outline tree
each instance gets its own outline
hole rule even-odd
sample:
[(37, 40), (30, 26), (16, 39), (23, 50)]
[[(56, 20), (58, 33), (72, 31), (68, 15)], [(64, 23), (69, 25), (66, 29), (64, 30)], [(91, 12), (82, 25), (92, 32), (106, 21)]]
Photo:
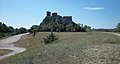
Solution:
[(7, 33), (7, 28), (6, 24), (3, 23), (1, 26), (1, 32), (6, 33)]
[(120, 23), (118, 23), (116, 27), (118, 28), (116, 29), (120, 29)]
[(66, 27), (66, 31), (71, 32), (73, 29), (73, 25), (72, 24), (68, 24)]
[(31, 28), (31, 30), (34, 30), (38, 32), (40, 27), (41, 26), (35, 25), (34, 24)]
[(77, 24), (73, 27), (75, 28), (75, 32), (79, 32), (81, 28), (80, 25), (81, 24)]
[(14, 28), (12, 26), (8, 26), (5, 24), (0, 22), (0, 32), (3, 33), (9, 33), (14, 32)]
[(2, 33), (2, 23), (0, 21), (0, 33)]
[(50, 25), (47, 24), (45, 25), (40, 26), (43, 32), (44, 31), (51, 31)]
[(51, 32), (51, 34), (45, 38), (42, 39), (44, 39), (44, 43), (47, 44), (51, 43), (57, 40), (58, 40), (58, 36), (57, 38), (56, 35)]
[(27, 31), (27, 29), (22, 27), (19, 29), (21, 34), (24, 33), (28, 32)]
[(37, 31), (38, 33), (41, 29), (42, 28), (38, 25), (33, 25), (29, 30), (30, 34), (33, 34), (34, 37), (36, 34)]
[(120, 31), (120, 23), (118, 23), (116, 27), (116, 29), (119, 33)]
[(15, 32), (16, 36), (18, 34), (20, 34), (20, 30), (17, 28), (16, 27)]
[(8, 32), (10, 33), (14, 32), (14, 28), (11, 26), (8, 27)]
[(89, 26), (87, 26), (86, 29), (87, 32), (90, 32), (91, 31), (91, 27)]

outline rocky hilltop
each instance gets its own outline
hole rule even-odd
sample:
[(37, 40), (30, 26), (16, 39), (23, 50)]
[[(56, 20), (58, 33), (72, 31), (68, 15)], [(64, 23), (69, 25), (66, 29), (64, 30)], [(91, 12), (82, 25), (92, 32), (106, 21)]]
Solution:
[(72, 21), (72, 16), (62, 16), (57, 14), (56, 12), (52, 13), (49, 11), (47, 11), (46, 14), (46, 16), (40, 24), (39, 29), (39, 31), (49, 31), (62, 32), (82, 32), (80, 31), (85, 32), (85, 29), (87, 29), (81, 26), (79, 25), (81, 24), (76, 24), (76, 23)]
[(75, 23), (72, 21), (72, 16), (65, 16), (61, 17), (63, 16), (57, 14), (56, 12), (52, 13), (52, 16), (50, 11), (47, 11), (46, 14), (45, 20), (44, 18), (41, 24), (42, 25), (51, 24), (49, 23), (53, 23), (57, 24), (55, 23), (62, 24), (66, 24), (64, 25), (73, 24)]

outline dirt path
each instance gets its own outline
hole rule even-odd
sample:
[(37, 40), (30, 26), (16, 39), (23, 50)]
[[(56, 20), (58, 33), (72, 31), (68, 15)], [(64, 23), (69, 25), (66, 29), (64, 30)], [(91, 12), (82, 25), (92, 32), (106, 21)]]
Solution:
[(28, 34), (27, 32), (26, 34), (22, 34), (13, 36), (2, 40), (0, 40), (0, 49), (6, 49), (14, 51), (12, 52), (11, 52), (2, 56), (0, 56), (0, 60), (8, 57), (12, 55), (14, 55), (25, 51), (26, 49), (25, 48), (17, 47), (15, 46), (14, 42), (17, 42), (21, 37), (22, 36)]
[(113, 34), (119, 36), (120, 36), (120, 34), (116, 33), (113, 33), (109, 32), (109, 34)]

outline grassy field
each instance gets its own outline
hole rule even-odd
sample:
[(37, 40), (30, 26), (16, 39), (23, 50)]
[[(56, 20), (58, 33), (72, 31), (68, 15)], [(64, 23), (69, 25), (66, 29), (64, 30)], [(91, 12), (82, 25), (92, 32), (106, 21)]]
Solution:
[(55, 33), (59, 38), (60, 39), (50, 44), (45, 45), (43, 41), (43, 37), (44, 38), (51, 33), (48, 32), (40, 32), (35, 36), (27, 35), (22, 37), (22, 39), (17, 42), (16, 45), (22, 47), (26, 48), (28, 49), (24, 52), (10, 57), (0, 61), (0, 64), (34, 64), (116, 64), (120, 63), (120, 37), (115, 35), (104, 33), (95, 32), (90, 35), (89, 33), (73, 32), (61, 32)]

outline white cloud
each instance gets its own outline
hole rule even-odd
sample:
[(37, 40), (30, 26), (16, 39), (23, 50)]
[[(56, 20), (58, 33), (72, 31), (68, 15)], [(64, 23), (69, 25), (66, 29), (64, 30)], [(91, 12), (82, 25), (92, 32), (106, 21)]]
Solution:
[(99, 7), (86, 7), (83, 9), (90, 10), (103, 10), (105, 8)]

